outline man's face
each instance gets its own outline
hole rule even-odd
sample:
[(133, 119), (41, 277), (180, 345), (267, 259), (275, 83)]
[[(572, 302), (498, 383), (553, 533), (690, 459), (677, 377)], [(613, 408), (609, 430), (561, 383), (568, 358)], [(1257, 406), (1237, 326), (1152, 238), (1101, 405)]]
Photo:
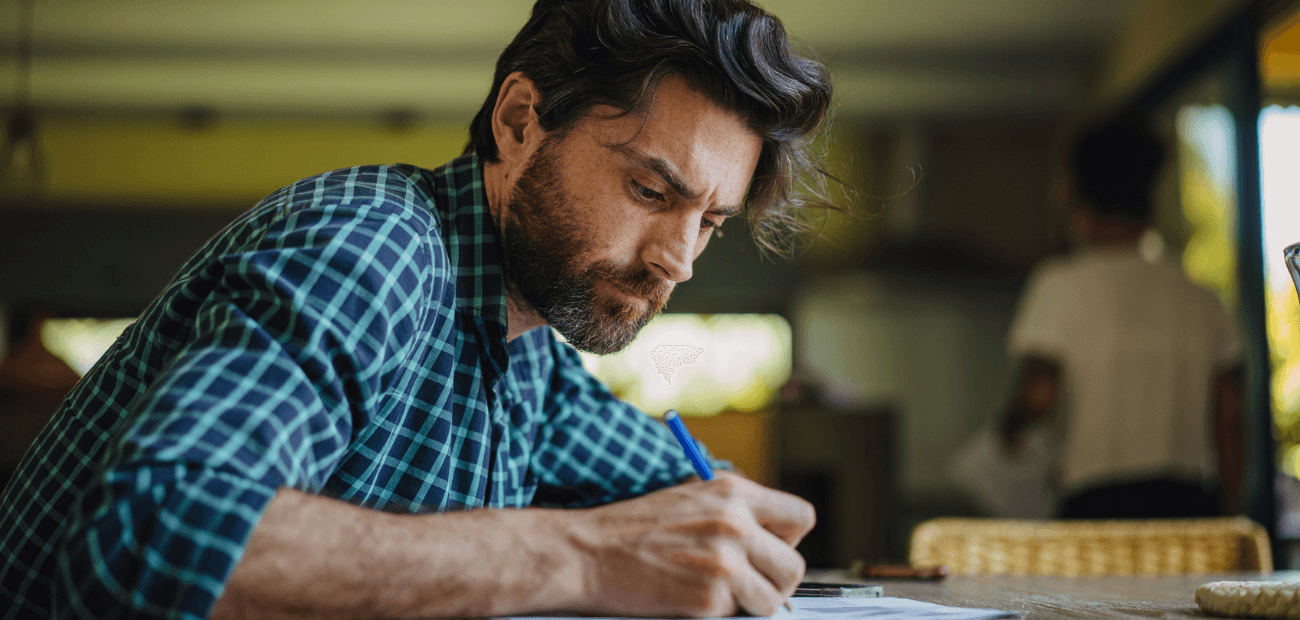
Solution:
[(661, 311), (676, 283), (691, 278), (693, 260), (701, 253), (717, 226), (739, 211), (761, 150), (761, 140), (740, 119), (693, 91), (682, 79), (669, 77), (660, 84), (648, 114), (609, 119), (614, 110), (598, 108), (558, 139), (552, 135), (535, 151), (510, 193), (502, 222), (507, 282), (511, 296), (528, 304), (579, 349), (602, 354), (622, 350), (654, 315)]

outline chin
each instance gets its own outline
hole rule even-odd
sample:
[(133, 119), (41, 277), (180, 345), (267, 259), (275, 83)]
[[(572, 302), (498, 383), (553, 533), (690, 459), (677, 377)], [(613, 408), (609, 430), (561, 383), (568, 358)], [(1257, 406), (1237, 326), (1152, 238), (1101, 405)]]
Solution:
[(581, 350), (600, 355), (605, 355), (620, 352), (633, 342), (648, 318), (642, 310), (619, 303), (615, 308), (603, 307), (597, 309), (591, 318), (591, 323), (576, 337), (565, 334), (571, 344)]

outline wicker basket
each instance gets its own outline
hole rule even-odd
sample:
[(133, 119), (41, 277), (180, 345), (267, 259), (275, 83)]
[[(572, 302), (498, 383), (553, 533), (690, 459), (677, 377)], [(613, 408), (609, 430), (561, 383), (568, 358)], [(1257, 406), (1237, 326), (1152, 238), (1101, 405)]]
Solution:
[(916, 567), (946, 565), (954, 574), (985, 575), (1127, 576), (1132, 575), (1164, 575), (1256, 571), (1269, 572), (1273, 564), (1267, 534), (1260, 525), (1246, 518), (1089, 521), (1048, 521), (944, 518), (921, 523), (912, 532), (910, 563)]

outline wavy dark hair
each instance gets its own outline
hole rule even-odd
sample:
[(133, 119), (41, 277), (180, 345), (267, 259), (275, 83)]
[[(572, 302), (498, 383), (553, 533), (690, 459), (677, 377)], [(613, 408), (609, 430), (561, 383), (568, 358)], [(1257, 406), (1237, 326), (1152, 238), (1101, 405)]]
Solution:
[(762, 150), (746, 197), (745, 213), (758, 246), (783, 254), (809, 226), (808, 208), (836, 208), (828, 197), (826, 175), (811, 149), (811, 140), (827, 115), (832, 93), (828, 72), (822, 63), (793, 50), (780, 21), (747, 0), (540, 0), (534, 5), (530, 19), (498, 58), (491, 92), (470, 125), (470, 140), (465, 150), (493, 163), (498, 158), (490, 121), (501, 85), (512, 72), (520, 71), (533, 81), (543, 98), (536, 110), (542, 130), (563, 132), (585, 117), (595, 105), (609, 105), (627, 115), (645, 109), (659, 83), (668, 75), (680, 76), (713, 102), (741, 117), (762, 140)]

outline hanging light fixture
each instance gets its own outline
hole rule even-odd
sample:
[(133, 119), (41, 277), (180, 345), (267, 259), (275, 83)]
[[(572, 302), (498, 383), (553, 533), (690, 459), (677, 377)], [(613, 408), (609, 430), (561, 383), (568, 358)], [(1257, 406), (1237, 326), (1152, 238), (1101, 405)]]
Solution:
[(31, 102), (32, 45), (34, 14), (34, 0), (23, 0), (19, 3), (21, 12), (16, 48), (16, 79), (14, 103), (5, 125), (6, 132), (3, 148), (0, 152), (0, 192), (12, 198), (34, 198), (43, 190), (45, 177), (45, 161), (38, 139), (35, 112)]

